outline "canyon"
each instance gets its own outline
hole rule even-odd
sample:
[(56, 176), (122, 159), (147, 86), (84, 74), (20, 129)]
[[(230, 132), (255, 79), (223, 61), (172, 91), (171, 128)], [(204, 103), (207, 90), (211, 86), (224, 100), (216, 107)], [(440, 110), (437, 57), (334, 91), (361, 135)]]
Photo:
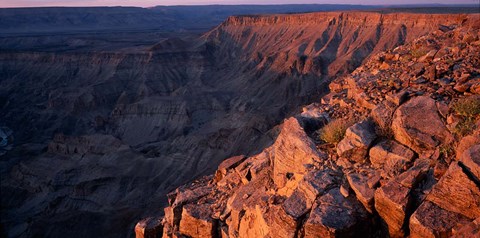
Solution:
[[(157, 41), (147, 40), (139, 46), (125, 48), (123, 44), (107, 50), (103, 42), (95, 51), (76, 47), (87, 43), (78, 41), (58, 52), (41, 44), (41, 50), (15, 45), (0, 52), (1, 154), (2, 228), (9, 237), (131, 237), (137, 219), (152, 217), (136, 225), (138, 235), (147, 237), (151, 227), (155, 236), (187, 235), (194, 237), (216, 237), (218, 229), (232, 237), (256, 237), (277, 229), (280, 236), (318, 235), (316, 225), (321, 216), (298, 229), (308, 210), (328, 211), (332, 208), (321, 204), (342, 203), (330, 215), (356, 212), (344, 222), (354, 226), (362, 226), (358, 219), (368, 224), (373, 207), (365, 210), (361, 200), (343, 196), (346, 185), (336, 186), (346, 179), (341, 169), (318, 165), (327, 161), (328, 151), (318, 150), (309, 136), (329, 119), (318, 116), (284, 120), (299, 113), (303, 105), (317, 102), (330, 91), (334, 92), (331, 81), (347, 75), (378, 54), (412, 42), (431, 32), (467, 28), (478, 23), (478, 14), (426, 14), (347, 11), (291, 14), (231, 16), (208, 32), (175, 33), (162, 31)], [(280, 203), (299, 203), (295, 196), (305, 197), (313, 189), (317, 191), (304, 202), (310, 205), (284, 215)], [(423, 209), (434, 209), (440, 202), (432, 195), (431, 203), (424, 202)], [(358, 96), (358, 106), (378, 103)], [(286, 226), (274, 222), (276, 214), (282, 214)], [(420, 154), (419, 148), (398, 139), (403, 144)], [(261, 204), (267, 195), (273, 198), (272, 205)], [(258, 225), (258, 229), (247, 229), (244, 222)], [(197, 233), (181, 228), (198, 225)], [(458, 168), (451, 165), (451, 173), (457, 174)], [(230, 218), (228, 226), (217, 224)], [(304, 164), (310, 164), (317, 169), (305, 169)], [(212, 190), (223, 190), (222, 193), (211, 194)], [(215, 177), (202, 177), (215, 172)], [(470, 72), (470, 78), (475, 78), (477, 74)], [(359, 88), (354, 94), (363, 95)], [(270, 216), (266, 221), (259, 216)], [(194, 178), (199, 180), (187, 186)], [(243, 205), (253, 209), (242, 210)], [(308, 111), (301, 115), (317, 113)], [(266, 206), (270, 212), (261, 210)]]

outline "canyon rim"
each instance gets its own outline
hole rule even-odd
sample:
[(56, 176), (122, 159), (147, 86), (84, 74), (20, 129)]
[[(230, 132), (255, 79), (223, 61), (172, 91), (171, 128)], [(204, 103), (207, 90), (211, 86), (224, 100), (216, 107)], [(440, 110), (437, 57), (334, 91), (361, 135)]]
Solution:
[(478, 237), (480, 228), (480, 15), (476, 6), (462, 7), (387, 8), (347, 5), (275, 5), (269, 6), (210, 6), (131, 8), (36, 8), (0, 9), (0, 81), (1, 231), (5, 237), (318, 237)]

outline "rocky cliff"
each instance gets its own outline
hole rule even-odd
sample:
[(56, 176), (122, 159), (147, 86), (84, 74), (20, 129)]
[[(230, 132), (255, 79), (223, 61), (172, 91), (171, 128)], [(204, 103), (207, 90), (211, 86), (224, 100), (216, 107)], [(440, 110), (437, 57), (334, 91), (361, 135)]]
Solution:
[[(168, 194), (169, 206), (164, 209), (164, 215), (147, 218), (137, 223), (135, 230), (137, 237), (412, 237), (478, 237), (480, 228), (480, 74), (478, 66), (480, 59), (480, 25), (472, 24), (442, 26), (402, 46), (375, 55), (349, 75), (335, 79), (329, 86), (330, 91), (317, 102), (305, 107), (301, 113), (284, 121), (273, 144), (256, 155), (231, 157), (222, 162), (214, 174), (180, 187)], [(230, 18), (226, 25), (246, 24), (255, 26), (292, 20), (290, 16), (262, 18)], [(298, 18), (300, 24), (306, 24), (304, 18)]]
[[(195, 178), (214, 172), (223, 159), (240, 154), (253, 158), (242, 164), (246, 170), (236, 169), (249, 181), (255, 178), (264, 178), (245, 189), (257, 189), (256, 185), (271, 189), (273, 185), (282, 187), (278, 203), (291, 194), (313, 167), (300, 164), (314, 164), (325, 159), (326, 153), (318, 151), (302, 128), (311, 133), (324, 122), (315, 119), (297, 122), (293, 120), (281, 130), (277, 126), (286, 117), (296, 114), (302, 105), (316, 101), (327, 92), (327, 85), (334, 77), (351, 71), (375, 53), (411, 42), (416, 37), (439, 29), (448, 30), (456, 26), (467, 26), (478, 20), (475, 15), (382, 14), (376, 13), (351, 12), (345, 13), (306, 14), (282, 16), (232, 17), (223, 24), (197, 39), (166, 39), (146, 50), (132, 53), (118, 52), (98, 52), (78, 53), (0, 52), (0, 106), (2, 110), (1, 125), (9, 135), (2, 149), (9, 148), (1, 161), (2, 216), (1, 221), (10, 236), (63, 236), (76, 237), (95, 236), (112, 237), (127, 236), (137, 218), (159, 214), (166, 203), (167, 192)], [(376, 102), (369, 93), (362, 94), (351, 91), (350, 95), (369, 107)], [(178, 219), (184, 203), (176, 195), (175, 220), (189, 224), (196, 224), (194, 220)], [(354, 199), (340, 200), (345, 208), (355, 206), (362, 217), (369, 217)], [(333, 169), (331, 183), (323, 185), (326, 193), (344, 175)], [(200, 183), (194, 194), (210, 191)], [(192, 207), (192, 217), (206, 215)], [(332, 199), (344, 190), (332, 190)], [(227, 199), (234, 190), (228, 190), (223, 196)], [(251, 207), (262, 196), (252, 198)], [(171, 227), (176, 233), (179, 226), (172, 223)], [(186, 200), (192, 192), (186, 187)], [(300, 217), (290, 224), (298, 226)], [(438, 138), (448, 138), (443, 131)], [(244, 206), (241, 200), (234, 207)], [(238, 210), (238, 219), (245, 214)], [(220, 219), (212, 218), (211, 222), (218, 223)], [(331, 108), (336, 115), (342, 111)], [(279, 160), (271, 163), (272, 155)], [(237, 229), (246, 229), (244, 225), (238, 225)], [(295, 165), (288, 161), (294, 157)], [(252, 196), (242, 194), (239, 198)]]

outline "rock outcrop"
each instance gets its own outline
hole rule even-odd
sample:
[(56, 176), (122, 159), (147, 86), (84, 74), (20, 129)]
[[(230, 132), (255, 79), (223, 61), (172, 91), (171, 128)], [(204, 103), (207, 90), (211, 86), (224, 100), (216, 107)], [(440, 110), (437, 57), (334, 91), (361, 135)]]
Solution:
[[(480, 101), (471, 95), (477, 91), (471, 89), (459, 91), (453, 87), (461, 81), (466, 84), (480, 75), (476, 65), (479, 61), (480, 35), (478, 26), (467, 25), (441, 28), (408, 44), (374, 56), (350, 75), (336, 79), (331, 86), (332, 91), (317, 103), (305, 107), (301, 115), (284, 120), (274, 144), (257, 155), (232, 157), (220, 165), (213, 180), (195, 182), (181, 188), (192, 193), (200, 183), (206, 189), (201, 198), (188, 201), (183, 206), (211, 216), (197, 219), (199, 224), (210, 224), (218, 226), (212, 237), (352, 237), (360, 234), (365, 237), (475, 237), (478, 233), (478, 218), (480, 214), (480, 145), (478, 140), (480, 116)], [(306, 130), (301, 120), (303, 116), (316, 116), (321, 123), (314, 123), (316, 129), (324, 126), (324, 119), (348, 119), (358, 121), (346, 130), (344, 137), (338, 144), (323, 144), (311, 127)], [(183, 213), (168, 213), (162, 224), (165, 237), (191, 236), (203, 237), (182, 229)], [(274, 19), (252, 18), (245, 22), (230, 19), (229, 25), (244, 24), (262, 26), (273, 21), (286, 21), (289, 17)], [(166, 210), (175, 209), (177, 202), (174, 198)], [(450, 83), (443, 85), (442, 78), (448, 78)], [(363, 103), (352, 94), (361, 94)], [(430, 49), (416, 52), (418, 46)], [(430, 74), (431, 67), (439, 69)], [(193, 220), (186, 214), (188, 222)]]

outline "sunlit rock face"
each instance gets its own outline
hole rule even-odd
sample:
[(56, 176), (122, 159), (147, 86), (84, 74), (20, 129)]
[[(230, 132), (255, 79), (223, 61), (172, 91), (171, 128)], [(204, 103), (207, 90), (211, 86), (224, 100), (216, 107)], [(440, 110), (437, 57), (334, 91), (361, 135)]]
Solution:
[[(347, 195), (347, 182), (337, 170), (327, 174), (314, 174), (311, 170), (325, 165), (326, 153), (318, 150), (308, 134), (318, 128), (311, 127), (307, 133), (302, 119), (291, 118), (281, 127), (275, 127), (300, 110), (301, 105), (319, 100), (326, 92), (327, 85), (334, 77), (351, 71), (373, 54), (411, 41), (416, 37), (437, 29), (442, 25), (460, 25), (470, 17), (462, 15), (444, 15), (440, 18), (425, 14), (388, 14), (357, 12), (341, 12), (274, 16), (231, 17), (222, 24), (199, 37), (165, 39), (148, 48), (117, 52), (0, 52), (1, 96), (0, 105), (3, 114), (0, 122), (13, 130), (14, 146), (2, 159), (2, 195), (1, 201), (6, 215), (1, 218), (11, 236), (120, 237), (132, 233), (136, 219), (151, 215), (159, 217), (166, 202), (166, 194), (173, 189), (199, 176), (214, 172), (221, 161), (234, 155), (244, 154), (249, 159), (233, 165), (235, 173), (220, 171), (222, 186), (239, 187), (238, 196), (222, 195), (225, 202), (211, 212), (203, 205), (205, 212), (199, 212), (188, 206), (190, 193), (185, 191), (182, 201), (178, 191), (170, 212), (166, 209), (165, 216), (171, 226), (165, 226), (162, 232), (185, 232), (189, 234), (210, 234), (216, 227), (233, 237), (239, 233), (255, 236), (278, 230), (287, 236), (308, 232), (315, 235), (330, 229), (331, 235), (352, 233), (362, 224), (369, 224), (368, 215), (360, 202)], [(338, 201), (339, 213), (355, 213), (355, 218), (340, 220), (336, 227), (336, 218), (327, 213), (331, 200), (340, 196), (345, 198)], [(309, 231), (298, 231), (299, 220), (314, 209), (317, 213)], [(150, 228), (158, 232), (158, 222), (138, 225), (138, 232), (145, 235)], [(198, 183), (198, 192), (205, 200), (213, 184)], [(316, 177), (327, 178), (328, 183), (319, 185), (307, 179)], [(284, 200), (299, 207), (294, 211), (283, 205)], [(187, 230), (196, 222), (203, 223), (194, 231)], [(223, 212), (222, 207), (230, 209), (230, 221)], [(222, 224), (208, 217), (223, 216)], [(271, 190), (272, 186), (278, 186), (277, 197)], [(324, 217), (332, 223), (317, 223)], [(241, 212), (246, 203), (249, 211)], [(265, 204), (272, 204), (268, 212)], [(182, 222), (182, 214), (189, 218)], [(204, 204), (216, 205), (210, 200)], [(247, 227), (253, 221), (256, 225)]]

